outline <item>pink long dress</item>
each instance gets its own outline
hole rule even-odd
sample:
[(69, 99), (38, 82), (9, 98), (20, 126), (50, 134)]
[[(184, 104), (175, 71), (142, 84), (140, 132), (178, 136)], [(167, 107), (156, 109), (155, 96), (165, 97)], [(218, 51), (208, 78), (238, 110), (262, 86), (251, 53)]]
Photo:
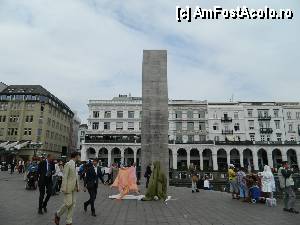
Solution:
[(120, 168), (117, 176), (115, 180), (112, 185), (112, 187), (116, 187), (120, 191), (121, 197), (122, 198), (130, 192), (138, 192), (137, 182), (136, 173), (136, 168), (132, 166), (133, 167), (124, 168)]

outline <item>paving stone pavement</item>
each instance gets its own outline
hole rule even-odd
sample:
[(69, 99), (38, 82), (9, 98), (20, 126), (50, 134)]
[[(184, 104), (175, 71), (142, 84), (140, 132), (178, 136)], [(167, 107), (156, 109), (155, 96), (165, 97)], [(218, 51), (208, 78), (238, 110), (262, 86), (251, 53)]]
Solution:
[[(254, 205), (231, 199), (230, 195), (226, 193), (207, 191), (202, 191), (192, 194), (190, 189), (186, 188), (180, 188), (170, 187), (170, 194), (175, 199), (170, 201), (166, 204), (160, 201), (154, 202), (146, 202), (131, 200), (126, 200), (119, 202), (108, 199), (108, 195), (117, 193), (107, 186), (99, 185), (98, 194), (96, 201), (96, 218), (90, 216), (90, 212), (83, 213), (83, 202), (87, 200), (88, 194), (84, 192), (78, 192), (76, 207), (74, 212), (73, 225), (95, 225), (93, 224), (110, 225), (195, 225), (294, 225), (299, 224), (300, 216), (283, 212), (281, 202), (276, 208), (270, 208), (260, 204)], [(15, 174), (11, 175), (6, 172), (0, 172), (0, 225), (48, 225), (53, 224), (53, 214), (62, 202), (62, 194), (51, 198), (48, 205), (48, 213), (43, 215), (37, 215), (38, 191), (29, 191), (24, 189), (25, 183), (22, 179), (22, 175)], [(64, 224), (64, 216), (61, 220), (61, 224)], [(299, 210), (299, 199), (297, 205)]]

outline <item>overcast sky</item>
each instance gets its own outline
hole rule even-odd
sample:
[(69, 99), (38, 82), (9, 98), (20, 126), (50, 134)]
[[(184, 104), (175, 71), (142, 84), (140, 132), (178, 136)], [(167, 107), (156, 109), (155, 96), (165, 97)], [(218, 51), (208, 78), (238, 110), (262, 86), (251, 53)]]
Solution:
[[(248, 101), (300, 101), (300, 10), (300, 2), (296, 0), (251, 0), (245, 1), (179, 0), (33, 0), (0, 0), (0, 80), (8, 84), (40, 84), (65, 102), (74, 110), (78, 111), (83, 122), (87, 116), (87, 104), (89, 99), (109, 99), (120, 94), (130, 93), (134, 96), (141, 96), (142, 49), (168, 49), (168, 71), (169, 99), (189, 99), (215, 101), (228, 101), (233, 94), (235, 100)], [(235, 21), (216, 20), (212, 21), (197, 20), (190, 23), (176, 21), (176, 6), (197, 5), (210, 8), (217, 4), (227, 9), (244, 4), (250, 7), (261, 8), (267, 5), (275, 9), (290, 8), (295, 12), (293, 20)]]

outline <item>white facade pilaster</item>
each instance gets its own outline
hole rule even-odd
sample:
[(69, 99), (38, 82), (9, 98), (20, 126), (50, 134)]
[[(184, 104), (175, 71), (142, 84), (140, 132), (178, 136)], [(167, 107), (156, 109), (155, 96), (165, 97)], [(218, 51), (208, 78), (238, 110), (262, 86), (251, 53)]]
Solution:
[(190, 150), (187, 150), (187, 168), (191, 167), (190, 166)]
[(231, 164), (230, 163), (230, 152), (228, 151), (226, 151), (227, 159), (227, 165)]
[(287, 161), (288, 160), (287, 157), (287, 150), (285, 149), (283, 149), (282, 154), (282, 161)]
[[(298, 168), (300, 168), (300, 152), (297, 153), (297, 158)], [(299, 150), (299, 149), (298, 148), (298, 150)]]
[(108, 149), (108, 166), (111, 166), (112, 162), (111, 163), (112, 157), (112, 149)]
[(254, 170), (258, 171), (259, 170), (258, 159), (257, 150), (256, 148), (253, 152), (253, 162)]
[(172, 151), (172, 154), (173, 158), (172, 156), (173, 160), (173, 169), (177, 169), (177, 151)]
[(213, 170), (216, 171), (218, 170), (217, 155), (218, 154), (214, 153), (212, 155), (213, 166)]
[(125, 158), (124, 153), (124, 149), (121, 149), (121, 164), (124, 165), (125, 165)]
[(81, 161), (87, 161), (87, 152), (86, 145), (84, 145), (84, 140), (83, 143), (81, 150)]
[(134, 152), (134, 163), (137, 163), (137, 149), (135, 149)]
[(244, 167), (244, 162), (243, 153), (241, 152), (239, 152), (240, 158), (240, 166), (243, 167)]
[(272, 154), (272, 152), (268, 152), (267, 154), (268, 160), (268, 164), (272, 169), (274, 166)]
[(203, 159), (202, 150), (199, 150), (199, 158), (200, 162), (199, 160), (200, 166), (200, 170), (203, 170)]

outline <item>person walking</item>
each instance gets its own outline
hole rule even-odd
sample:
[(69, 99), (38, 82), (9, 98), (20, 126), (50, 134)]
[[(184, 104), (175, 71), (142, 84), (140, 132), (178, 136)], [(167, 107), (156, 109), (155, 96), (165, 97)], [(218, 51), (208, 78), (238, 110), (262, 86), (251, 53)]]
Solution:
[(146, 179), (146, 188), (148, 188), (150, 178), (152, 173), (151, 167), (150, 163), (146, 168), (146, 170), (144, 176)]
[(56, 192), (57, 188), (58, 178), (59, 167), (57, 160), (54, 160), (54, 164), (55, 168), (54, 173), (52, 179), (53, 184), (52, 187), (52, 194), (53, 196), (58, 194)]
[(197, 185), (198, 179), (199, 181), (198, 175), (196, 171), (196, 168), (192, 165), (191, 164), (189, 171), (190, 169), (190, 173), (192, 184), (192, 193), (197, 192), (199, 192), (199, 188), (198, 190)]
[(249, 191), (246, 183), (246, 175), (245, 170), (246, 172), (245, 168), (241, 167), (237, 173), (237, 182), (239, 189), (240, 197), (243, 198), (244, 203), (245, 201), (246, 203), (249, 195)]
[(102, 171), (103, 166), (102, 168), (102, 162), (100, 161), (98, 162), (97, 163), (97, 175), (100, 180), (101, 180), (102, 184), (105, 184), (104, 177), (104, 175)]
[(61, 189), (63, 174), (63, 168), (64, 170), (63, 162), (61, 161), (57, 164), (59, 164), (58, 166), (58, 170), (57, 174), (58, 178), (57, 183), (57, 188), (56, 192), (57, 192), (59, 193)]
[(284, 161), (278, 171), (278, 176), (280, 184), (280, 188), (283, 190), (284, 198), (284, 206), (283, 210), (288, 212), (298, 214), (299, 212), (294, 209), (296, 198), (296, 197), (294, 190), (293, 191), (294, 181), (292, 177), (293, 173), (293, 171), (289, 166), (288, 162), (286, 161)]
[(13, 158), (10, 163), (10, 174), (13, 174), (14, 173), (15, 165), (15, 161)]
[(230, 191), (232, 194), (232, 198), (235, 199), (239, 199), (239, 194), (238, 196), (239, 191), (237, 183), (235, 168), (233, 164), (229, 164), (228, 175), (230, 187)]
[(24, 181), (28, 180), (27, 179), (28, 171), (29, 166), (31, 165), (32, 161), (26, 161), (24, 167)]
[[(47, 158), (39, 163), (38, 168), (38, 183), (40, 195), (39, 196), (39, 203), (38, 214), (43, 214), (42, 208), (46, 214), (47, 210), (47, 204), (51, 196), (52, 192), (52, 176), (54, 172), (55, 169), (53, 163), (53, 156), (50, 154), (48, 154)], [(46, 191), (46, 197), (44, 200), (45, 193), (45, 189)]]
[(97, 163), (97, 159), (96, 161), (94, 158), (93, 163), (88, 163), (87, 165), (87, 169), (85, 178), (84, 183), (84, 185), (85, 189), (84, 190), (85, 192), (87, 188), (90, 197), (88, 201), (84, 202), (84, 210), (86, 213), (88, 205), (91, 205), (91, 210), (92, 214), (91, 215), (95, 217), (96, 216), (95, 211), (94, 203), (97, 195), (98, 181), (99, 176), (99, 172), (100, 168), (98, 168)]
[(18, 164), (18, 170), (19, 174), (23, 173), (24, 171), (24, 163), (23, 159), (21, 159)]
[(107, 177), (107, 181), (105, 183), (109, 185), (113, 183), (113, 166), (115, 165), (111, 165), (111, 166), (106, 168)]
[(56, 225), (59, 225), (60, 221), (60, 217), (66, 212), (67, 213), (66, 218), (66, 224), (68, 225), (72, 225), (73, 210), (75, 205), (76, 200), (76, 196), (75, 192), (79, 192), (79, 183), (78, 176), (76, 172), (76, 162), (80, 160), (80, 156), (78, 152), (72, 152), (71, 154), (71, 158), (64, 168), (64, 174), (62, 184), (62, 190), (64, 194), (64, 201), (62, 205), (59, 210), (55, 213), (54, 221)]

